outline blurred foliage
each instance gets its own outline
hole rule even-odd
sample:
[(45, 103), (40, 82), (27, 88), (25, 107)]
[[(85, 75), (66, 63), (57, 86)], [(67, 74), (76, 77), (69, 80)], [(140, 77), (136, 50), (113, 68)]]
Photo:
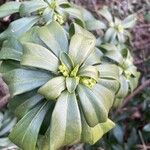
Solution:
[(12, 115), (7, 109), (2, 109), (0, 112), (0, 150), (4, 150), (4, 149), (6, 150), (6, 148), (8, 149), (17, 150), (17, 147), (8, 139), (8, 135), (16, 123), (17, 120)]

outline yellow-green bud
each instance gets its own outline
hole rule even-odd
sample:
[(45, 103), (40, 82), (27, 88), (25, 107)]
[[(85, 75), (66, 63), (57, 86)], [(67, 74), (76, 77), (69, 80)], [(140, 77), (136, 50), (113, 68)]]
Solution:
[(55, 13), (54, 14), (53, 19), (59, 23), (59, 24), (63, 24), (64, 22), (63, 16), (59, 14)]
[(77, 65), (71, 72), (70, 76), (73, 77), (75, 77), (77, 74), (79, 69), (79, 65)]
[(69, 71), (67, 67), (63, 64), (58, 67), (59, 71), (57, 71), (63, 75), (63, 76), (68, 77), (69, 75)]
[(91, 89), (96, 83), (96, 80), (92, 79), (94, 78), (82, 77), (80, 81), (80, 82)]
[(56, 9), (56, 0), (52, 0), (52, 1), (49, 6), (50, 6), (51, 9)]
[(131, 72), (127, 70), (125, 70), (124, 73), (125, 73), (125, 77), (128, 79), (130, 79), (131, 75)]
[(118, 31), (121, 33), (123, 33), (124, 32), (124, 28), (120, 23), (117, 27)]

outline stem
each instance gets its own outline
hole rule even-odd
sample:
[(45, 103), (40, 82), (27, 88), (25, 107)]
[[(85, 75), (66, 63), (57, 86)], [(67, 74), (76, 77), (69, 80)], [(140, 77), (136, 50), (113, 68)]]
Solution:
[(139, 136), (143, 146), (143, 150), (147, 150), (143, 137), (141, 131), (138, 131)]

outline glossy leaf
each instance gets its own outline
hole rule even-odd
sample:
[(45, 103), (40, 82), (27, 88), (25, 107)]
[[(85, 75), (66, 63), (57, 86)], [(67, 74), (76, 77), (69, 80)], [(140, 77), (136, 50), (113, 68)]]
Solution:
[(130, 15), (123, 20), (122, 23), (124, 28), (133, 28), (136, 23), (137, 17), (134, 13), (133, 15)]
[(87, 124), (85, 119), (84, 118), (83, 116), (82, 118), (82, 124), (83, 122), (82, 131), (82, 136), (81, 141), (85, 143), (87, 143), (92, 145), (96, 143), (101, 137), (115, 126), (115, 124), (109, 119), (107, 119), (107, 121), (103, 123), (100, 123), (94, 127), (91, 127)]
[(145, 132), (150, 132), (150, 123), (148, 124), (146, 124), (143, 129)]
[(80, 65), (87, 59), (90, 54), (94, 51), (95, 39), (88, 38), (84, 36), (81, 34), (76, 34), (72, 37), (69, 49), (69, 54), (73, 60), (75, 64), (76, 65)]
[(25, 33), (27, 31), (36, 23), (37, 23), (37, 22), (39, 18), (34, 16), (35, 17), (31, 16), (33, 17), (27, 17), (21, 18), (17, 20), (12, 22), (6, 30), (0, 34), (0, 39), (5, 39), (12, 36), (17, 37), (21, 36), (21, 34)]
[(95, 49), (95, 52), (91, 53), (84, 63), (84, 64), (88, 66), (89, 65), (94, 65), (102, 63), (101, 62), (100, 57), (101, 59), (101, 52), (97, 49)]
[(79, 96), (80, 104), (86, 120), (89, 126), (92, 127), (93, 127), (99, 123), (105, 122), (107, 120), (108, 114), (108, 113), (102, 101), (100, 101), (98, 96), (94, 94), (93, 90), (91, 90), (85, 86), (81, 85), (78, 85), (78, 88), (77, 88)]
[(66, 85), (67, 89), (70, 93), (74, 92), (79, 82), (79, 78), (77, 77), (78, 78), (74, 77), (67, 77), (66, 80)]
[(46, 72), (37, 71), (37, 70), (20, 69), (17, 69), (10, 71), (4, 74), (4, 79), (9, 86), (9, 87), (11, 94), (12, 97), (16, 95), (24, 93), (34, 89), (42, 85), (48, 81), (52, 76)]
[(28, 31), (27, 32), (22, 34), (22, 35), (19, 39), (21, 42), (22, 43), (28, 42), (35, 43), (39, 44), (39, 42), (42, 46), (43, 44), (39, 37), (38, 36), (38, 32), (40, 28), (39, 26), (35, 26), (33, 27)]
[(57, 74), (58, 67), (59, 65), (59, 61), (55, 55), (47, 49), (42, 46), (41, 46), (37, 44), (29, 43), (25, 43), (24, 45), (23, 43), (24, 50), (22, 59), (21, 64), (27, 66), (34, 67), (47, 70), (50, 71), (51, 71)]
[(118, 80), (119, 78), (119, 70), (117, 66), (112, 64), (100, 64), (102, 65), (98, 65), (97, 68), (100, 74), (100, 78), (107, 79), (113, 79)]
[[(80, 26), (76, 23), (73, 23), (71, 27), (70, 26), (70, 30), (72, 30), (73, 33), (71, 34), (81, 34), (89, 38), (95, 38), (93, 34)], [(72, 31), (70, 31), (70, 32), (71, 32)]]
[(67, 52), (68, 50), (68, 41), (67, 36), (63, 28), (56, 22), (53, 22), (51, 23), (47, 26), (40, 28), (39, 32), (38, 33), (39, 37), (46, 45), (58, 58), (60, 56), (60, 52), (64, 51)]
[(95, 20), (86, 21), (86, 26), (88, 30), (95, 30), (106, 29), (106, 25), (102, 22), (98, 20), (94, 19)]
[(44, 8), (48, 7), (48, 5), (42, 0), (31, 0), (33, 1), (28, 1), (22, 2), (21, 6), (20, 7), (19, 11), (22, 17), (23, 14), (24, 15), (29, 15), (31, 13)]
[(15, 13), (19, 11), (20, 3), (21, 2), (8, 2), (0, 6), (0, 18), (5, 17), (14, 13)]
[(120, 82), (120, 88), (117, 95), (118, 98), (124, 98), (128, 93), (128, 82), (125, 78), (124, 76), (121, 76), (119, 80)]
[(23, 94), (18, 95), (11, 99), (8, 105), (9, 110), (14, 113), (16, 108), (23, 103), (32, 97), (33, 97), (38, 94), (35, 93), (37, 93), (37, 89), (35, 90), (33, 90), (29, 92), (27, 92)]
[(10, 139), (16, 144), (22, 148), (26, 150), (34, 150), (36, 149), (36, 145), (39, 132), (41, 125), (48, 110), (49, 109), (50, 103), (46, 102), (43, 103), (37, 106), (25, 115), (17, 124), (9, 136)]
[(15, 50), (16, 49), (6, 48), (5, 47), (1, 49), (3, 50), (0, 51), (0, 60), (5, 60), (9, 59), (13, 60), (20, 61), (20, 59), (22, 55), (22, 53)]
[(110, 79), (104, 79), (100, 78), (98, 81), (99, 84), (102, 85), (110, 90), (114, 93), (118, 92), (119, 88), (120, 88), (120, 84), (119, 81), (112, 79), (114, 80)]
[(104, 17), (107, 21), (112, 22), (113, 20), (111, 13), (109, 12), (107, 7), (104, 7), (104, 8), (98, 11), (98, 13)]
[(73, 68), (74, 66), (74, 64), (72, 60), (68, 54), (63, 52), (62, 54), (61, 52), (60, 59), (62, 64), (64, 64), (67, 68), (67, 70), (68, 68), (70, 72)]
[(66, 87), (65, 82), (65, 78), (62, 76), (58, 77), (56, 77), (52, 79), (49, 81), (38, 90), (38, 93), (42, 95), (47, 99), (50, 100), (54, 100), (59, 97), (62, 92)]
[(113, 44), (105, 43), (107, 44), (101, 45), (101, 49), (102, 48), (106, 50), (106, 52), (104, 52), (104, 56), (105, 56), (115, 61), (120, 64), (123, 64), (123, 57), (117, 47)]
[(71, 8), (66, 8), (65, 7), (64, 12), (68, 13), (71, 17), (76, 18), (77, 18), (82, 21), (83, 19), (83, 18), (82, 14), (80, 10), (74, 7), (69, 7)]
[(104, 36), (104, 38), (106, 42), (109, 42), (113, 43), (115, 41), (117, 34), (114, 28), (109, 28), (106, 32)]
[(67, 92), (63, 92), (59, 98), (54, 109), (52, 116), (50, 132), (50, 145), (49, 145), (51, 150), (59, 149), (61, 147), (67, 145), (74, 144), (80, 141), (81, 135), (81, 119), (77, 101), (76, 97), (74, 93), (70, 94)]
[(31, 97), (25, 101), (24, 101), (16, 107), (14, 112), (17, 117), (20, 118), (22, 118), (25, 114), (26, 116), (26, 112), (27, 114), (29, 110), (35, 107), (37, 107), (35, 106), (45, 98), (41, 96), (36, 94), (35, 96)]
[(96, 82), (99, 76), (99, 73), (96, 67), (94, 66), (87, 66), (80, 68), (79, 75), (79, 76), (92, 78), (96, 80)]
[(18, 61), (10, 60), (3, 60), (1, 64), (0, 65), (0, 71), (1, 73), (5, 73), (12, 70), (19, 68), (20, 68), (20, 63), (19, 65)]
[(104, 106), (105, 109), (109, 112), (109, 111), (112, 106), (114, 101), (115, 95), (112, 91), (105, 87), (100, 84), (96, 84), (93, 88), (93, 91), (95, 95), (99, 98), (99, 102), (100, 100), (101, 102)]

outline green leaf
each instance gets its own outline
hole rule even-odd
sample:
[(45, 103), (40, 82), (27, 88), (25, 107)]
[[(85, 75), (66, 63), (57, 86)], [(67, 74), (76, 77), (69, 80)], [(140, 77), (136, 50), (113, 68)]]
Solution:
[(144, 17), (146, 21), (150, 22), (150, 12), (146, 13), (148, 14), (144, 14), (146, 15)]
[(3, 43), (2, 47), (11, 48), (16, 50), (20, 52), (24, 51), (23, 50), (22, 45), (19, 40), (14, 37), (11, 37), (9, 38), (3, 42)]
[(3, 77), (6, 82), (8, 85), (10, 89), (10, 94), (11, 92), (12, 97), (16, 95), (17, 95), (27, 92), (36, 88), (42, 85), (48, 81), (52, 76), (46, 72), (42, 71), (42, 72), (38, 70), (39, 71), (35, 70), (20, 69), (16, 69), (11, 71), (10, 71), (6, 73), (5, 73)]
[[(34, 96), (29, 98), (30, 99), (27, 99), (21, 103), (15, 108), (14, 113), (18, 118), (21, 118), (28, 113), (28, 111), (35, 107), (36, 105), (44, 99), (44, 97), (37, 94), (35, 95)], [(12, 99), (12, 103), (15, 103), (13, 101)], [(21, 96), (20, 99), (21, 101)], [(18, 98), (17, 100), (19, 101)]]
[(107, 28), (105, 24), (102, 22), (98, 20), (94, 19), (95, 20), (90, 20), (85, 22), (86, 26), (87, 29), (93, 31), (91, 30), (95, 30), (106, 29)]
[(60, 56), (61, 63), (65, 65), (67, 68), (67, 70), (68, 68), (70, 72), (73, 68), (74, 66), (74, 64), (70, 57), (67, 53), (63, 52), (62, 52)]
[(79, 78), (77, 77), (67, 77), (66, 80), (66, 86), (69, 92), (71, 93), (75, 91), (77, 86), (79, 83)]
[(99, 78), (98, 83), (102, 85), (110, 90), (114, 93), (117, 93), (120, 87), (120, 85), (119, 81), (110, 79), (105, 79)]
[(27, 92), (23, 94), (18, 95), (12, 98), (9, 102), (8, 107), (11, 112), (15, 112), (15, 109), (20, 105), (29, 99), (37, 94), (37, 89), (35, 90), (33, 90), (29, 92)]
[(85, 119), (83, 115), (82, 118), (82, 136), (81, 141), (85, 143), (91, 144), (92, 145), (96, 143), (101, 137), (115, 126), (115, 124), (109, 119), (107, 119), (107, 121), (103, 123), (99, 123), (99, 124), (93, 127), (91, 127), (87, 124)]
[(116, 126), (113, 130), (113, 134), (117, 141), (121, 144), (123, 144), (123, 139), (124, 133), (122, 127), (118, 125), (116, 125)]
[(63, 92), (57, 102), (54, 109), (52, 116), (50, 132), (50, 149), (53, 150), (58, 149), (63, 146), (67, 145), (71, 145), (76, 143), (80, 141), (81, 135), (81, 119), (77, 101), (75, 94), (75, 93), (70, 94), (67, 92)]
[(81, 65), (88, 57), (94, 50), (95, 42), (95, 38), (90, 38), (86, 37), (81, 34), (76, 34), (72, 37), (69, 49), (69, 54), (73, 60), (73, 61), (75, 64), (76, 65)]
[(27, 31), (38, 21), (39, 17), (31, 16), (33, 17), (25, 17), (12, 22), (6, 30), (0, 34), (0, 39), (5, 39), (12, 36), (16, 37), (20, 37), (21, 35)]
[(143, 129), (145, 132), (150, 132), (150, 123), (148, 124), (146, 124)]
[(94, 66), (83, 66), (81, 69), (80, 67), (79, 76), (92, 78), (96, 80), (97, 82), (99, 75), (99, 73), (96, 67)]
[(131, 77), (129, 80), (129, 84), (131, 92), (133, 92), (133, 91), (137, 86), (139, 82), (140, 72), (137, 72), (135, 75), (134, 73), (135, 77)]
[(40, 45), (31, 43), (25, 43), (24, 45), (23, 43), (24, 50), (22, 59), (21, 64), (27, 66), (34, 67), (47, 70), (50, 71), (51, 71), (57, 74), (58, 71), (59, 61), (55, 55), (47, 49)]
[(40, 44), (39, 43), (42, 45), (44, 45), (41, 41), (39, 37), (38, 36), (38, 32), (40, 29), (40, 27), (38, 26), (33, 26), (30, 30), (25, 33), (23, 33), (19, 39), (21, 42), (22, 43), (28, 42)]
[[(17, 119), (15, 118), (14, 118), (7, 116), (8, 117), (3, 116), (5, 117), (2, 119), (4, 119), (2, 123), (2, 126), (0, 128), (0, 137), (4, 137), (4, 135), (8, 135), (8, 134), (12, 129), (16, 123)], [(8, 115), (10, 115), (10, 113), (7, 114)], [(5, 115), (7, 115), (5, 114), (3, 114)]]
[(81, 12), (78, 8), (72, 7), (68, 8), (63, 9), (63, 11), (67, 13), (71, 16), (71, 17), (79, 19), (82, 23), (83, 20), (83, 17)]
[(49, 81), (38, 90), (38, 93), (42, 95), (47, 99), (50, 100), (54, 100), (60, 96), (62, 92), (66, 87), (65, 82), (65, 77), (61, 76), (57, 77), (56, 77), (52, 79)]
[(92, 127), (93, 127), (99, 123), (105, 122), (107, 120), (108, 114), (108, 113), (104, 105), (98, 96), (99, 95), (95, 95), (94, 91), (85, 86), (81, 85), (78, 85), (77, 91), (78, 90), (80, 104), (86, 120), (89, 126)]
[(127, 39), (123, 33), (117, 33), (117, 36), (120, 43), (125, 43), (125, 42)]
[(113, 44), (106, 43), (106, 44), (101, 45), (101, 49), (102, 48), (106, 50), (107, 51), (103, 53), (106, 55), (103, 55), (115, 61), (120, 64), (123, 64), (123, 58), (118, 48)]
[(98, 48), (95, 48), (95, 52), (91, 53), (84, 63), (86, 65), (94, 65), (102, 63), (101, 62), (100, 58), (101, 58), (103, 54), (102, 54), (101, 50), (100, 52)]
[(29, 15), (31, 13), (39, 10), (44, 8), (48, 7), (48, 4), (46, 3), (42, 0), (31, 0), (33, 1), (28, 1), (22, 2), (22, 3), (19, 10), (21, 16), (25, 15)]
[(85, 21), (94, 20), (95, 19), (91, 12), (86, 9), (82, 7), (79, 7), (79, 8), (82, 13), (84, 20)]
[(98, 13), (104, 17), (108, 22), (112, 22), (113, 20), (112, 16), (108, 9), (108, 7), (104, 7), (104, 8), (99, 10)]
[(128, 82), (124, 76), (120, 76), (120, 80), (119, 78), (120, 84), (120, 88), (117, 94), (117, 97), (120, 98), (124, 98), (128, 93)]
[(13, 60), (20, 61), (23, 49), (22, 50), (22, 46), (21, 44), (18, 40), (13, 37), (9, 38), (7, 39), (9, 40), (4, 41), (0, 52), (0, 60)]
[(104, 40), (107, 42), (111, 42), (111, 43), (115, 41), (117, 34), (116, 30), (113, 28), (108, 28), (108, 29), (105, 34), (104, 36)]
[(0, 52), (0, 60), (6, 60), (10, 59), (13, 60), (20, 61), (22, 54), (22, 53), (14, 49), (10, 48), (3, 47)]
[(20, 68), (20, 63), (19, 65), (18, 61), (8, 60), (3, 60), (1, 64), (0, 65), (0, 71), (1, 73), (5, 73), (14, 69), (19, 68)]
[(57, 3), (58, 5), (67, 4), (69, 5), (70, 3), (69, 4), (68, 0), (57, 0)]
[[(5, 138), (0, 138), (0, 148), (2, 149), (6, 148), (6, 147), (10, 149), (11, 148), (15, 145), (10, 141), (8, 137), (3, 137)], [(16, 150), (19, 150), (17, 148), (16, 146)]]
[(130, 15), (123, 20), (122, 23), (123, 27), (126, 28), (133, 28), (135, 25), (137, 20), (137, 16), (135, 14), (131, 14), (133, 15)]
[(21, 3), (19, 2), (8, 2), (0, 6), (0, 18), (10, 15), (19, 11), (19, 8)]
[(93, 91), (95, 95), (99, 98), (99, 102), (100, 100), (101, 102), (106, 110), (107, 110), (108, 113), (109, 111), (112, 106), (114, 101), (115, 95), (112, 91), (105, 87), (100, 84), (102, 83), (99, 83), (97, 84), (93, 87)]
[(48, 6), (43, 12), (42, 17), (45, 23), (48, 24), (52, 22), (53, 20), (54, 22), (53, 14), (54, 16), (54, 10), (51, 9), (50, 10)]
[(120, 76), (119, 83), (120, 81), (120, 86), (119, 91), (118, 91), (115, 99), (114, 102), (113, 106), (116, 107), (118, 107), (122, 102), (124, 97), (127, 96), (127, 95), (129, 91), (129, 87), (128, 82), (124, 76), (122, 76), (124, 75)]
[(11, 140), (12, 141), (20, 147), (26, 150), (36, 150), (36, 146), (37, 140), (39, 133), (40, 128), (45, 116), (48, 111), (51, 104), (52, 103), (45, 102), (37, 106), (29, 112), (20, 120), (12, 131), (9, 137)]
[(73, 34), (81, 34), (89, 38), (95, 38), (93, 34), (80, 26), (78, 24), (74, 23), (73, 23), (70, 28), (70, 32), (73, 32), (69, 34), (75, 35)]
[(110, 64), (100, 64), (102, 65), (98, 65), (97, 68), (100, 74), (100, 78), (105, 79), (112, 79), (119, 80), (119, 69), (116, 65)]
[(64, 29), (56, 22), (55, 21), (51, 23), (47, 26), (42, 27), (38, 32), (39, 37), (46, 45), (58, 58), (60, 56), (60, 52), (64, 51), (67, 52), (68, 50), (68, 41), (67, 36)]

